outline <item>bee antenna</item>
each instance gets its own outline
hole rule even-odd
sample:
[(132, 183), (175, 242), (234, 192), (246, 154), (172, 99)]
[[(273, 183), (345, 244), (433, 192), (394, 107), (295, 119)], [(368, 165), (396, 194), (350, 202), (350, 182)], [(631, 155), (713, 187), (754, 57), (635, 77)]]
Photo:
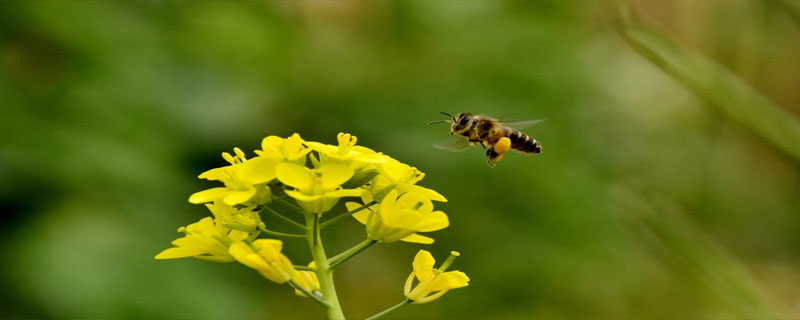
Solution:
[(449, 120), (440, 120), (429, 122), (426, 124), (429, 125), (441, 123), (446, 123), (452, 121), (448, 119)]
[(445, 112), (439, 112), (439, 113), (444, 115), (450, 118), (453, 118), (453, 115), (450, 114)]

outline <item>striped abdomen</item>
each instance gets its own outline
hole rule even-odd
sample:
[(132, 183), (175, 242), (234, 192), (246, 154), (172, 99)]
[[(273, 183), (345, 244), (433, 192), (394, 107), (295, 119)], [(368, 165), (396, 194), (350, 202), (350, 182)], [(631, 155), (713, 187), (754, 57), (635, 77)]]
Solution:
[(541, 145), (533, 138), (522, 132), (512, 129), (507, 129), (506, 135), (511, 141), (511, 148), (515, 149), (522, 152), (529, 153), (541, 153), (542, 149)]

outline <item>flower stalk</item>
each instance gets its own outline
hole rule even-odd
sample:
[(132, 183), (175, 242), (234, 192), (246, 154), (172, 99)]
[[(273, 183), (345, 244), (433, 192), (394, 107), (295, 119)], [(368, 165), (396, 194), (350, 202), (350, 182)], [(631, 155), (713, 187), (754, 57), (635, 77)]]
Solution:
[(321, 239), (319, 224), (319, 215), (315, 214), (306, 214), (306, 223), (308, 230), (307, 239), (316, 267), (316, 273), (319, 279), (320, 286), (322, 293), (322, 298), (327, 304), (326, 311), (329, 319), (334, 320), (344, 320), (345, 318), (338, 299), (334, 284), (332, 271), (329, 268), (328, 260)]
[(329, 219), (321, 223), (321, 229), (323, 229), (344, 218), (352, 215), (375, 204), (376, 203), (375, 201), (371, 201), (357, 208), (348, 211), (335, 217)]
[(367, 239), (349, 249), (330, 259), (330, 264), (329, 268), (331, 271), (336, 269), (335, 268), (374, 244), (378, 241)]
[(304, 288), (300, 285), (295, 282), (290, 280), (289, 283), (296, 289), (300, 291), (308, 297), (320, 304), (324, 307), (326, 308), (330, 308), (330, 304), (316, 294)]
[(258, 229), (262, 232), (270, 235), (279, 237), (296, 238), (305, 238), (306, 236), (307, 235), (299, 234), (293, 234), (274, 231), (267, 229), (263, 226), (259, 226)]
[(299, 230), (306, 231), (306, 227), (303, 225), (289, 218), (267, 206), (262, 206), (262, 208), (272, 215), (279, 219), (296, 228)]
[(411, 300), (407, 299), (405, 299), (399, 303), (380, 312), (366, 319), (367, 320), (373, 320), (378, 319), (398, 309), (403, 306), (412, 302)]

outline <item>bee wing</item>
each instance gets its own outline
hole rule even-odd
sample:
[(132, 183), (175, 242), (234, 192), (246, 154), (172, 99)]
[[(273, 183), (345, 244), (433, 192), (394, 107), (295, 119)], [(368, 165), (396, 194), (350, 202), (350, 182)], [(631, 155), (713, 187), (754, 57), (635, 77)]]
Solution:
[(505, 120), (496, 121), (507, 127), (513, 128), (519, 130), (521, 130), (532, 126), (542, 122), (546, 120), (544, 119), (540, 119), (536, 120), (532, 120), (510, 121), (503, 121)]
[(455, 135), (436, 142), (433, 145), (435, 148), (447, 151), (455, 152), (459, 152), (468, 149), (471, 145), (467, 138), (459, 135)]

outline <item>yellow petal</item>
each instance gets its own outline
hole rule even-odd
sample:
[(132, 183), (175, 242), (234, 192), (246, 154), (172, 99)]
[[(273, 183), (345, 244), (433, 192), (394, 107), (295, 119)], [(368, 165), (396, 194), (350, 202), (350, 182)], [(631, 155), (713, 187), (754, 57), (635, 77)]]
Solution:
[(321, 176), (324, 190), (332, 190), (338, 187), (347, 181), (352, 177), (354, 173), (353, 169), (348, 166), (336, 164), (328, 164), (324, 165), (316, 170)]
[[(359, 222), (366, 225), (367, 221), (368, 218), (371, 211), (367, 208), (365, 208), (353, 214), (352, 216)], [(351, 211), (356, 209), (362, 206), (362, 204), (354, 202), (347, 202), (345, 205), (348, 211)]]
[(259, 251), (267, 249), (267, 250), (271, 250), (279, 252), (282, 250), (282, 241), (275, 239), (261, 239), (253, 241), (253, 245), (258, 248), (259, 248)]
[(274, 179), (276, 175), (275, 170), (277, 165), (277, 161), (263, 157), (256, 157), (235, 166), (235, 168), (237, 175), (246, 181), (251, 184), (259, 184), (268, 182)]
[(243, 242), (238, 242), (231, 245), (228, 250), (228, 253), (241, 263), (251, 268), (258, 270), (265, 270), (269, 269), (269, 265), (255, 254), (252, 248), (247, 244)]
[(212, 237), (211, 236), (191, 235), (186, 237), (180, 238), (173, 241), (172, 244), (178, 247), (189, 248), (199, 251), (202, 253), (214, 255), (227, 255), (227, 247)]
[[(295, 271), (292, 276), (292, 280), (299, 286), (310, 292), (316, 291), (320, 290), (320, 285), (316, 273), (311, 271)], [(300, 290), (295, 290), (296, 294), (306, 297)]]
[(365, 192), (361, 189), (340, 189), (342, 190), (338, 190), (325, 193), (324, 196), (328, 198), (332, 198), (353, 197), (361, 197), (361, 195)]
[(447, 202), (446, 198), (434, 190), (419, 186), (415, 185), (404, 185), (402, 189), (407, 192), (414, 192), (419, 193), (430, 199), (434, 201), (443, 202)]
[(217, 187), (194, 193), (190, 196), (189, 201), (190, 203), (197, 204), (211, 202), (222, 198), (230, 192), (230, 189), (222, 187)]
[(299, 165), (291, 163), (281, 163), (276, 166), (275, 172), (279, 181), (286, 185), (291, 186), (301, 191), (307, 190), (312, 187), (313, 181), (312, 172), (308, 169)]
[(419, 250), (414, 259), (412, 264), (414, 273), (419, 281), (422, 282), (427, 281), (433, 278), (433, 267), (435, 263), (435, 260), (429, 252), (425, 250)]
[(419, 212), (412, 210), (388, 210), (386, 211), (381, 211), (380, 213), (384, 225), (393, 228), (398, 228), (410, 230), (417, 230), (416, 227), (421, 221), (421, 215)]
[(430, 244), (434, 243), (434, 239), (429, 237), (422, 236), (417, 234), (413, 234), (411, 235), (406, 237), (400, 240), (402, 241), (412, 243), (426, 244)]
[(229, 256), (217, 256), (201, 255), (200, 255), (192, 257), (195, 259), (211, 262), (218, 262), (222, 263), (235, 261), (236, 260)]
[(209, 217), (205, 217), (198, 221), (186, 227), (187, 231), (200, 234), (209, 235), (213, 234), (215, 225), (213, 218)]
[(427, 213), (432, 212), (433, 208), (433, 204), (428, 198), (421, 194), (416, 192), (409, 192), (404, 194), (398, 198), (396, 206), (400, 208), (417, 208), (413, 210), (419, 211), (423, 213)]
[(284, 143), (284, 139), (280, 137), (276, 136), (268, 136), (263, 139), (261, 144), (263, 152), (270, 152)]
[(469, 279), (465, 273), (458, 271), (448, 271), (438, 276), (431, 284), (429, 288), (432, 291), (446, 290), (464, 287), (468, 285)]
[(394, 210), (394, 208), (396, 201), (398, 192), (396, 190), (392, 190), (382, 199), (380, 207), (380, 212), (387, 212), (391, 210)]
[(256, 193), (256, 188), (251, 188), (245, 191), (233, 191), (226, 195), (223, 199), (224, 203), (230, 206), (235, 206), (233, 205), (241, 204), (251, 199)]
[(436, 211), (431, 213), (422, 215), (422, 218), (419, 225), (417, 227), (418, 230), (422, 232), (428, 232), (440, 230), (445, 228), (449, 226), (449, 221), (447, 216), (444, 212), (440, 211)]
[(205, 252), (196, 248), (174, 247), (173, 248), (169, 248), (156, 255), (154, 259), (172, 259), (190, 257), (202, 254)]
[(324, 195), (307, 195), (297, 191), (294, 191), (288, 190), (284, 192), (291, 197), (299, 201), (304, 201), (306, 202), (319, 200), (324, 197), (322, 196)]
[(328, 154), (335, 153), (339, 147), (331, 145), (325, 144), (324, 144), (317, 142), (308, 141), (304, 142), (304, 144), (313, 150), (321, 153)]
[(231, 166), (224, 166), (226, 167), (214, 168), (206, 171), (202, 173), (197, 177), (201, 179), (212, 180), (220, 180), (225, 179), (228, 175), (227, 176), (227, 171), (231, 169)]
[(286, 139), (282, 147), (284, 151), (289, 154), (293, 154), (301, 151), (304, 140), (299, 136), (300, 135), (296, 133)]
[(397, 181), (411, 174), (411, 172), (414, 170), (409, 166), (396, 160), (391, 160), (381, 164), (380, 171), (390, 179), (394, 181)]
[(235, 241), (241, 241), (249, 237), (251, 233), (239, 230), (231, 230), (228, 235), (228, 237)]
[(227, 205), (221, 201), (215, 201), (212, 203), (206, 203), (205, 205), (209, 210), (215, 218), (229, 218), (238, 212), (234, 207)]

